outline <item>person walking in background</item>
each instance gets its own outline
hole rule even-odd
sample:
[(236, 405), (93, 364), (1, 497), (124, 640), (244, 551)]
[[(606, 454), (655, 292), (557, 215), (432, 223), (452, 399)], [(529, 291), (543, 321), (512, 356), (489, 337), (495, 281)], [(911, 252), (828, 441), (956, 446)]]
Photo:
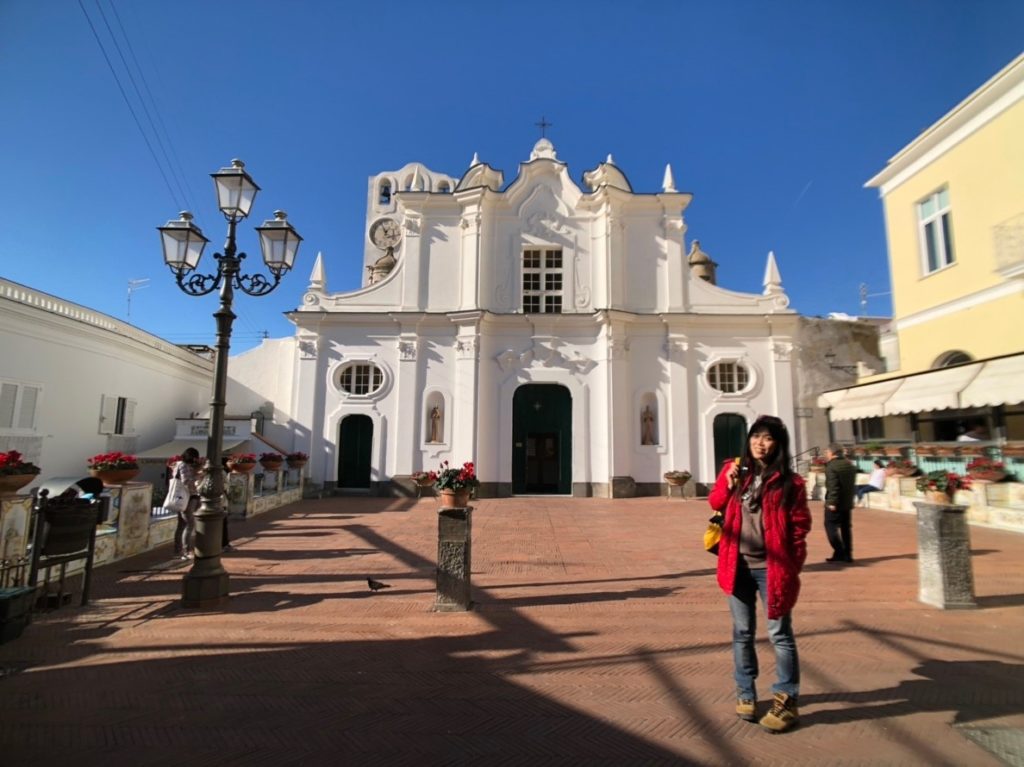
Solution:
[(825, 560), (831, 563), (847, 563), (853, 561), (852, 529), (852, 515), (857, 469), (855, 465), (844, 456), (844, 449), (839, 444), (831, 444), (826, 450), (827, 463), (825, 469), (826, 494), (825, 499), (825, 530), (827, 538), (833, 550), (833, 555)]
[(772, 732), (785, 732), (797, 726), (800, 670), (791, 614), (799, 596), (801, 571), (806, 558), (806, 537), (812, 525), (803, 479), (792, 470), (788, 430), (778, 417), (760, 416), (750, 428), (743, 457), (725, 463), (708, 498), (711, 508), (724, 513), (716, 579), (727, 596), (731, 615), (737, 717), (756, 722), (756, 680), (760, 669), (755, 648), (756, 626), (756, 602), (759, 595), (767, 615), (767, 631), (775, 653), (776, 683), (772, 686), (773, 702), (769, 711), (760, 719), (760, 725)]
[(200, 498), (197, 487), (197, 482), (199, 475), (199, 451), (193, 447), (189, 447), (183, 453), (180, 461), (175, 464), (172, 471), (172, 476), (182, 482), (187, 488), (189, 495), (189, 500), (185, 510), (178, 512), (178, 518), (174, 538), (175, 556), (184, 559), (188, 559), (192, 556), (194, 537), (194, 523), (195, 513), (199, 506)]
[(883, 463), (878, 458), (873, 461), (874, 467), (866, 484), (859, 484), (855, 486), (855, 493), (857, 502), (860, 502), (867, 493), (884, 490), (887, 473)]

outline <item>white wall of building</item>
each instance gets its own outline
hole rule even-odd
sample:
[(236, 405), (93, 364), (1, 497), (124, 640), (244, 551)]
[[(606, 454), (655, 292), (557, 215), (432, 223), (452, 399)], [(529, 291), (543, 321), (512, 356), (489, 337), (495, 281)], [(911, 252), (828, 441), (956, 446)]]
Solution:
[[(155, 446), (174, 437), (175, 418), (207, 410), (212, 386), (212, 362), (106, 315), (14, 283), (0, 280), (0, 381), (40, 388), (33, 424), (27, 428), (0, 428), (0, 450), (16, 449), (42, 468), (41, 479), (57, 476), (87, 476), (87, 458), (98, 453), (116, 450), (132, 453)], [(103, 398), (124, 398), (132, 412), (122, 434), (113, 434), (110, 406), (104, 421)]]
[[(715, 478), (714, 421), (721, 414), (740, 414), (748, 424), (759, 414), (777, 414), (793, 427), (804, 381), (794, 369), (800, 318), (789, 307), (773, 255), (769, 254), (763, 294), (737, 293), (691, 275), (686, 258), (684, 211), (692, 196), (676, 191), (669, 172), (660, 193), (636, 194), (611, 158), (584, 174), (584, 186), (576, 184), (548, 141), (542, 139), (507, 188), (501, 172), (476, 161), (458, 181), (414, 163), (369, 179), (366, 233), (382, 217), (394, 218), (401, 230), (394, 269), (377, 282), (346, 294), (329, 292), (324, 261), (319, 257), (301, 305), (289, 315), (297, 327), (294, 346), (263, 344), (230, 369), (240, 389), (255, 394), (247, 401), (273, 400), (275, 417), (309, 442), (311, 483), (329, 486), (337, 480), (339, 427), (348, 414), (368, 415), (373, 425), (372, 477), (379, 484), (448, 462), (475, 461), (481, 480), (499, 487), (513, 481), (513, 397), (524, 383), (550, 383), (564, 387), (571, 396), (572, 492), (608, 493), (613, 481), (625, 478), (649, 487), (658, 486), (665, 471), (688, 468), (700, 482)], [(530, 248), (558, 248), (562, 256), (562, 312), (542, 314), (523, 312), (523, 252)], [(351, 363), (371, 364), (381, 371), (384, 385), (370, 395), (351, 395), (338, 388), (338, 372)], [(721, 362), (741, 364), (751, 379), (741, 392), (723, 392), (708, 385), (708, 369)], [(402, 186), (410, 170), (417, 181), (410, 190), (398, 188), (385, 206), (376, 198), (382, 179)], [(656, 415), (655, 444), (641, 444), (641, 415), (648, 406)], [(443, 414), (443, 439), (427, 443), (430, 410), (436, 405)], [(367, 239), (364, 266), (372, 265), (383, 251)], [(806, 448), (807, 430), (794, 428), (794, 453)], [(444, 182), (452, 192), (433, 191)]]

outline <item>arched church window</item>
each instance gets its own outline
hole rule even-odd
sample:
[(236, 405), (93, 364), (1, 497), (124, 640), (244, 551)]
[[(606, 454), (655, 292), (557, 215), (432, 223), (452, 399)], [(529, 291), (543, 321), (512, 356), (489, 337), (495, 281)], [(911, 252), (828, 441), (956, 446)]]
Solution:
[(438, 185), (437, 191), (440, 193), (447, 194), (451, 192), (450, 184), (446, 181), (441, 181)]
[(710, 387), (725, 393), (736, 393), (745, 390), (749, 383), (749, 373), (746, 367), (736, 361), (725, 361), (714, 364), (708, 371), (707, 378)]
[(379, 191), (378, 204), (383, 205), (390, 205), (392, 193), (391, 186), (391, 182), (386, 179), (380, 182)]

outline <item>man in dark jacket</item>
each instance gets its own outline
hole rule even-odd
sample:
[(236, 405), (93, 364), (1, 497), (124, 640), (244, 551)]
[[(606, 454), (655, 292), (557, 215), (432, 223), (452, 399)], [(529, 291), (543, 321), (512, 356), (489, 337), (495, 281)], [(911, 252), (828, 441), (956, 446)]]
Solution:
[(839, 444), (831, 444), (826, 451), (827, 463), (825, 469), (826, 494), (825, 499), (825, 531), (829, 542), (833, 549), (833, 556), (825, 561), (834, 563), (852, 562), (852, 525), (851, 514), (853, 506), (857, 468), (853, 463), (844, 457), (844, 449)]

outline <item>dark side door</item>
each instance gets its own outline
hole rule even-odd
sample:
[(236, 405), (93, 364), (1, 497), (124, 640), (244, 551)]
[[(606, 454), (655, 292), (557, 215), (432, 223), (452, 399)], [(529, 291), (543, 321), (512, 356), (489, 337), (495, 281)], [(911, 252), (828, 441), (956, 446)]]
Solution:
[(373, 429), (372, 419), (365, 415), (350, 415), (343, 419), (340, 426), (338, 460), (338, 488), (364, 489), (370, 488)]

